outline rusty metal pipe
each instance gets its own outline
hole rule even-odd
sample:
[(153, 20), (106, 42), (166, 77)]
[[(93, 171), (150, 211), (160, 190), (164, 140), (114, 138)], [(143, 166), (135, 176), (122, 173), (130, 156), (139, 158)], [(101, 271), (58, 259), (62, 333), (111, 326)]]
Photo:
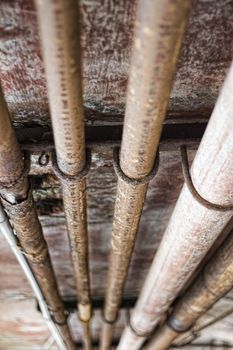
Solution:
[(34, 272), (50, 311), (54, 321), (57, 325), (66, 345), (69, 350), (75, 349), (67, 323), (67, 318), (62, 301), (59, 294), (55, 276), (51, 262), (46, 241), (43, 236), (42, 230), (32, 198), (32, 194), (27, 176), (27, 172), (24, 168), (24, 161), (13, 129), (11, 124), (8, 110), (1, 90), (0, 97), (0, 122), (1, 126), (0, 130), (0, 180), (1, 186), (0, 191), (1, 197), (1, 201), (7, 213), (11, 223), (17, 235), (22, 250), (27, 257)]
[[(152, 332), (167, 311), (169, 307), (222, 231), (232, 216), (232, 210), (221, 211), (207, 207), (199, 202), (188, 189), (187, 185), (184, 185), (161, 243), (148, 274), (138, 301), (131, 317), (131, 327), (126, 327), (117, 350), (129, 349), (134, 350), (139, 349), (150, 332)], [(233, 87), (233, 65), (229, 72), (224, 84), (192, 166), (191, 173), (193, 182), (199, 194), (209, 201), (221, 205), (232, 205), (233, 169), (233, 101), (231, 92)]]
[(43, 295), (33, 272), (26, 257), (21, 250), (18, 244), (18, 241), (6, 215), (0, 203), (0, 231), (5, 238), (22, 269), (37, 299), (37, 301), (44, 319), (50, 331), (60, 350), (66, 350), (67, 348), (61, 335), (56, 325), (52, 319), (48, 306), (45, 301)]
[[(0, 176), (1, 194), (13, 204), (17, 203), (18, 200), (26, 199), (29, 185), (25, 175), (23, 175), (24, 171), (24, 167), (23, 156), (16, 138), (14, 131), (12, 127), (7, 105), (5, 101), (2, 89), (0, 84), (0, 116), (1, 120), (0, 135), (0, 150), (1, 154), (0, 159)], [(6, 188), (11, 185), (11, 192)]]
[(42, 49), (44, 59), (50, 108), (56, 152), (57, 161), (63, 194), (63, 198), (66, 220), (69, 237), (78, 297), (78, 315), (83, 327), (83, 339), (86, 350), (91, 350), (91, 343), (89, 325), (91, 317), (91, 303), (88, 264), (88, 241), (86, 211), (86, 182), (85, 178), (76, 181), (75, 177), (85, 168), (86, 164), (84, 122), (81, 73), (81, 55), (79, 25), (80, 18), (79, 14), (78, 1), (74, 0), (48, 0), (44, 1), (36, 0), (39, 26), (41, 35)]
[(154, 164), (163, 123), (166, 112), (179, 52), (191, 5), (191, 1), (175, 1), (167, 0), (160, 1), (140, 0), (138, 6), (136, 18), (135, 34), (132, 53), (123, 135), (120, 157), (120, 167), (124, 174), (128, 177), (129, 181), (119, 178), (118, 183), (112, 232), (112, 249), (110, 257), (104, 312), (104, 321), (101, 343), (101, 350), (108, 350), (110, 346), (114, 323), (117, 317), (119, 305), (122, 297), (125, 282), (137, 232), (148, 184), (142, 183), (136, 185), (132, 180), (139, 180), (145, 178), (152, 170)]
[[(205, 267), (203, 271), (195, 281), (193, 285), (189, 288), (182, 298), (176, 303), (172, 313), (169, 318), (166, 325), (160, 328), (144, 349), (147, 350), (163, 350), (168, 349), (174, 339), (175, 339), (182, 333), (187, 331), (192, 327), (193, 327), (197, 319), (207, 311), (211, 306), (228, 292), (233, 286), (233, 261), (232, 257), (233, 245), (233, 232), (232, 232)], [(173, 337), (168, 336), (172, 333)]]

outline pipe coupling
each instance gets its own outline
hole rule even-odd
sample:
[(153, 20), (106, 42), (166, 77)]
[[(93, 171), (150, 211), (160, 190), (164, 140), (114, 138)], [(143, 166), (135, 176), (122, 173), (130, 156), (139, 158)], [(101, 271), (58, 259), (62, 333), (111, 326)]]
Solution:
[(206, 208), (210, 210), (214, 210), (224, 212), (233, 210), (233, 204), (221, 204), (213, 203), (201, 196), (200, 194), (195, 187), (193, 183), (191, 175), (189, 169), (189, 164), (188, 160), (187, 147), (184, 145), (180, 147), (181, 157), (181, 161), (183, 173), (184, 178), (186, 186), (193, 197), (197, 202)]
[(78, 307), (77, 305), (78, 311), (78, 315), (81, 322), (83, 322), (87, 323), (91, 320), (92, 316), (92, 305), (90, 304), (84, 304), (78, 303)]
[(153, 328), (146, 331), (140, 330), (135, 327), (132, 323), (132, 321), (129, 317), (128, 323), (129, 327), (134, 334), (138, 337), (147, 338), (149, 338), (154, 334), (156, 327), (153, 327)]
[(183, 333), (189, 331), (193, 326), (193, 322), (191, 323), (186, 323), (181, 321), (183, 320), (180, 320), (173, 315), (171, 315), (167, 321), (167, 325), (174, 331), (178, 333)]
[(148, 184), (154, 177), (157, 173), (159, 166), (159, 151), (158, 149), (157, 153), (153, 167), (150, 173), (143, 177), (144, 178), (137, 179), (131, 178), (126, 175), (123, 171), (120, 165), (120, 149), (119, 147), (115, 147), (113, 151), (113, 164), (116, 175), (124, 181), (130, 185), (135, 186), (139, 185)]
[(90, 149), (86, 149), (86, 160), (84, 168), (78, 173), (74, 175), (71, 175), (63, 172), (59, 167), (57, 162), (56, 153), (54, 152), (52, 152), (52, 164), (54, 173), (58, 178), (58, 179), (62, 181), (66, 181), (71, 183), (75, 183), (80, 181), (84, 179), (88, 174), (89, 171), (91, 167), (92, 156), (91, 151)]

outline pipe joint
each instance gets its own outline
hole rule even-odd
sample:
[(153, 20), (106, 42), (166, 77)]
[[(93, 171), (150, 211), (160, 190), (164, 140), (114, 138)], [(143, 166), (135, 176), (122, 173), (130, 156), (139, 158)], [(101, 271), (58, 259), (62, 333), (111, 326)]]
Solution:
[(87, 323), (90, 322), (90, 321), (92, 317), (92, 305), (90, 303), (86, 304), (84, 304), (78, 303), (78, 307), (77, 305), (78, 311), (78, 316), (81, 322)]
[(184, 144), (180, 149), (181, 153), (181, 160), (184, 179), (188, 189), (191, 194), (195, 200), (199, 202), (200, 204), (208, 209), (213, 210), (225, 212), (226, 211), (232, 211), (233, 209), (233, 204), (228, 205), (228, 204), (222, 205), (224, 204), (219, 204), (213, 203), (209, 201), (202, 197), (196, 189), (193, 183), (191, 175), (189, 170), (188, 157), (187, 152), (187, 148)]
[(30, 185), (28, 179), (28, 174), (30, 170), (31, 163), (30, 162), (30, 153), (26, 151), (24, 151), (24, 156), (23, 169), (20, 175), (13, 181), (9, 182), (8, 178), (7, 180), (1, 178), (0, 185), (0, 194), (1, 198), (9, 203), (9, 204), (16, 205), (21, 202), (27, 199), (29, 191), (30, 191)]
[(167, 325), (174, 331), (178, 333), (183, 333), (190, 330), (193, 326), (193, 323), (191, 324), (184, 323), (175, 317), (176, 316), (171, 315), (167, 321)]
[(154, 177), (157, 173), (159, 166), (159, 150), (158, 150), (153, 167), (150, 173), (143, 177), (144, 178), (137, 179), (128, 177), (123, 171), (120, 165), (120, 149), (119, 147), (115, 147), (113, 151), (113, 164), (116, 175), (128, 184), (134, 186), (146, 184), (150, 182)]
[(106, 317), (104, 311), (102, 314), (102, 318), (104, 322), (104, 323), (108, 324), (113, 325), (118, 321), (119, 317), (119, 312), (118, 310), (114, 319), (110, 320)]
[(24, 164), (23, 169), (21, 173), (17, 179), (9, 183), (8, 181), (1, 181), (0, 184), (0, 191), (5, 190), (10, 190), (12, 191), (16, 187), (27, 179), (28, 174), (30, 170), (30, 153), (26, 151), (25, 150), (23, 154), (24, 156)]
[(60, 169), (58, 165), (56, 156), (55, 152), (52, 152), (52, 160), (53, 170), (56, 176), (62, 181), (70, 182), (72, 183), (76, 183), (82, 180), (87, 176), (89, 171), (91, 167), (91, 162), (92, 158), (91, 149), (86, 149), (86, 162), (84, 168), (78, 173), (74, 175), (72, 175), (65, 173)]
[(22, 247), (21, 249), (24, 255), (28, 258), (31, 263), (38, 264), (42, 264), (46, 261), (47, 261), (49, 256), (48, 253), (48, 249), (47, 245), (45, 241), (41, 241), (41, 244), (38, 250), (33, 254), (28, 253), (24, 251), (23, 251)]
[(128, 321), (129, 327), (134, 334), (138, 337), (145, 338), (149, 338), (153, 335), (155, 330), (154, 328), (148, 331), (145, 331), (139, 330), (134, 326), (132, 325), (132, 321), (130, 319), (130, 317)]

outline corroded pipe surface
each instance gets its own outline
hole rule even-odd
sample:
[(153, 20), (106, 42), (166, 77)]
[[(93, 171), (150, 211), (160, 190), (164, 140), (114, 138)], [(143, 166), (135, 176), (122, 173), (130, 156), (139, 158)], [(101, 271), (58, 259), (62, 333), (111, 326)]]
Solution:
[[(139, 2), (136, 18), (135, 34), (132, 55), (123, 136), (120, 158), (120, 166), (125, 175), (132, 179), (142, 179), (150, 173), (154, 164), (163, 123), (174, 76), (178, 56), (189, 12), (191, 1), (156, 1), (144, 0)], [(119, 178), (116, 199), (112, 232), (112, 249), (110, 257), (110, 265), (108, 275), (104, 314), (105, 322), (101, 342), (101, 350), (109, 350), (114, 321), (116, 320), (131, 257), (145, 197), (148, 185), (144, 184), (135, 185)]]
[[(22, 154), (18, 143), (17, 142), (16, 136), (12, 127), (8, 110), (4, 97), (1, 86), (0, 87), (0, 116), (1, 120), (0, 129), (0, 148), (1, 152), (0, 157), (0, 184), (4, 185), (1, 190), (1, 195), (8, 199), (13, 203), (17, 203), (18, 198), (26, 198), (28, 189), (28, 183), (25, 176), (22, 176), (24, 169), (24, 164)], [(7, 187), (12, 186), (12, 190), (10, 194), (8, 190), (3, 189), (5, 185)], [(18, 180), (19, 178), (23, 178), (19, 181)]]
[[(131, 327), (126, 327), (117, 350), (129, 349), (134, 350), (139, 349), (146, 337), (138, 336), (137, 333), (144, 334), (152, 332), (173, 301), (210, 248), (215, 240), (232, 217), (232, 211), (230, 210), (224, 212), (211, 209), (202, 205), (195, 199), (184, 185), (158, 251), (153, 262), (134, 311), (131, 318)], [(191, 174), (195, 187), (203, 197), (213, 203), (224, 205), (232, 205), (233, 171), (233, 101), (231, 92), (233, 88), (233, 67), (232, 65), (224, 84), (192, 166)], [(132, 328), (137, 331), (132, 332)]]
[(128, 88), (120, 162), (123, 172), (131, 178), (141, 178), (148, 174), (152, 169), (156, 154), (171, 89), (176, 68), (177, 61), (191, 5), (191, 0), (180, 1), (182, 0), (159, 0), (153, 1), (147, 0), (139, 0), (136, 16), (134, 41), (133, 45)]
[(117, 318), (118, 308), (122, 296), (123, 288), (123, 284), (126, 278), (131, 255), (134, 246), (135, 236), (139, 222), (147, 188), (147, 185), (133, 186), (126, 183), (121, 179), (119, 179), (116, 197), (116, 202), (112, 232), (112, 252), (110, 256), (110, 261), (106, 294), (105, 307), (104, 311), (106, 320), (109, 322), (113, 322)]
[(58, 327), (67, 346), (67, 349), (75, 350), (67, 323), (67, 316), (65, 313), (64, 307), (58, 292), (58, 288), (51, 262), (46, 241), (43, 236), (41, 226), (38, 219), (35, 207), (32, 200), (32, 196), (30, 191), (28, 198), (19, 204), (12, 205), (4, 200), (1, 200), (6, 210), (10, 220), (16, 233), (23, 251), (28, 259), (37, 279), (38, 283), (45, 298), (54, 321)]
[(88, 255), (88, 245), (86, 221), (86, 181), (84, 180), (77, 183), (71, 183), (63, 181), (62, 182), (63, 199), (69, 235), (72, 258), (75, 271), (76, 282), (79, 303), (83, 304), (80, 314), (83, 314), (82, 321), (87, 321), (90, 317), (91, 310), (90, 309), (90, 294), (88, 270), (88, 263), (87, 259)]
[(76, 0), (35, 0), (38, 14), (38, 22), (41, 35), (41, 41), (47, 79), (48, 93), (57, 158), (59, 168), (66, 174), (73, 175), (82, 170), (85, 164), (85, 144), (82, 91), (81, 76), (80, 54), (81, 54), (79, 35), (79, 11)]
[[(191, 328), (199, 317), (205, 313), (210, 307), (230, 290), (233, 286), (233, 261), (232, 257), (233, 245), (233, 231), (206, 266), (200, 276), (195, 280), (193, 285), (189, 288), (183, 297), (177, 302), (171, 315), (168, 320), (166, 325), (157, 331), (157, 332), (144, 349), (147, 350), (164, 350), (168, 349), (174, 339), (178, 337), (181, 333), (185, 332)], [(174, 338), (169, 337), (169, 333), (174, 333)], [(165, 329), (170, 329), (166, 333)]]
[(87, 350), (91, 349), (90, 332), (88, 328), (91, 317), (91, 304), (88, 265), (88, 241), (86, 211), (86, 182), (85, 178), (75, 181), (68, 179), (74, 177), (84, 169), (86, 160), (85, 149), (84, 119), (83, 108), (81, 74), (81, 55), (79, 25), (80, 18), (78, 4), (77, 0), (60, 0), (56, 1), (52, 0), (44, 1), (37, 0), (36, 3), (38, 12), (38, 16), (46, 74), (49, 100), (55, 144), (57, 161), (58, 166), (63, 175), (69, 175), (60, 177), (62, 187), (64, 206), (69, 237), (78, 297), (78, 313), (83, 329), (85, 349)]
[[(0, 191), (1, 195), (1, 200), (6, 210), (12, 225), (16, 233), (23, 251), (26, 255), (34, 272), (52, 316), (69, 350), (75, 349), (67, 323), (67, 317), (65, 313), (64, 307), (59, 294), (57, 285), (46, 242), (43, 236), (41, 227), (32, 198), (32, 195), (27, 177), (27, 173), (21, 176), (24, 165), (23, 158), (12, 127), (7, 107), (2, 94), (0, 97), (0, 110), (5, 112), (0, 114), (0, 124), (4, 126), (4, 130), (5, 134), (2, 135), (0, 147), (0, 176), (2, 185), (7, 187), (2, 187)], [(5, 176), (7, 179), (7, 172), (9, 171), (8, 179), (13, 176), (11, 172), (18, 169), (18, 173), (13, 173), (16, 178), (12, 178), (11, 188), (8, 181), (4, 182)], [(17, 174), (21, 180), (17, 181), (16, 174)]]

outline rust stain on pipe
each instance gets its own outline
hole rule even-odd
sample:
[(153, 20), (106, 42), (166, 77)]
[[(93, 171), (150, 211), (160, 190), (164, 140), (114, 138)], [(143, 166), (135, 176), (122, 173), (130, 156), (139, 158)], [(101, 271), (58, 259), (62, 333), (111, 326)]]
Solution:
[[(7, 106), (6, 104), (1, 86), (0, 87), (0, 116), (1, 120), (0, 133), (0, 148), (1, 152), (0, 161), (0, 184), (2, 184), (1, 194), (7, 198), (14, 203), (16, 203), (18, 198), (26, 198), (27, 195), (28, 185), (26, 178), (22, 175), (24, 171), (24, 166), (23, 157), (13, 129), (11, 125), (11, 122)], [(4, 187), (12, 187), (12, 189), (11, 193), (6, 189)], [(18, 180), (19, 178), (23, 178), (19, 181)], [(13, 188), (12, 184), (14, 184)]]
[[(0, 110), (4, 112), (0, 114), (0, 122), (4, 127), (4, 132), (1, 136), (0, 153), (0, 177), (2, 185), (1, 190), (1, 200), (6, 210), (12, 225), (17, 235), (19, 242), (31, 265), (53, 318), (69, 350), (75, 349), (67, 323), (67, 318), (63, 304), (59, 294), (55, 276), (51, 262), (46, 242), (43, 236), (42, 229), (36, 211), (32, 198), (32, 195), (26, 172), (21, 176), (24, 166), (23, 158), (13, 129), (10, 121), (10, 117), (2, 93), (0, 99)], [(8, 170), (9, 172), (8, 180), (6, 181)], [(16, 175), (21, 179), (18, 182)]]
[[(147, 333), (153, 330), (199, 264), (233, 215), (231, 210), (222, 212), (205, 207), (195, 200), (185, 184), (184, 185), (158, 251), (153, 262), (134, 311), (131, 318), (131, 325), (140, 333)], [(198, 192), (209, 201), (221, 205), (232, 205), (233, 171), (233, 163), (232, 159), (233, 149), (233, 102), (231, 94), (233, 87), (233, 67), (232, 65), (224, 84), (192, 166), (191, 173), (194, 184)], [(146, 337), (140, 337), (128, 326), (124, 332), (117, 350), (128, 348), (134, 350), (139, 349)]]
[[(123, 136), (120, 158), (120, 166), (125, 175), (131, 179), (142, 179), (150, 173), (154, 164), (163, 123), (167, 107), (179, 52), (191, 5), (191, 1), (156, 1), (145, 0), (139, 1), (136, 18), (135, 34), (132, 55)], [(112, 233), (112, 249), (110, 257), (110, 265), (108, 275), (104, 314), (105, 322), (101, 342), (101, 350), (109, 350), (113, 329), (113, 324), (116, 319), (124, 287), (145, 197), (148, 185), (144, 184), (135, 185), (124, 181), (119, 177), (116, 199)]]
[(108, 274), (108, 287), (106, 291), (105, 310), (104, 308), (105, 319), (109, 322), (113, 322), (117, 317), (118, 309), (122, 296), (124, 283), (126, 278), (131, 256), (133, 250), (135, 238), (147, 189), (147, 185), (132, 186), (119, 179), (116, 197), (116, 201), (112, 234), (112, 251), (110, 257), (110, 264)]
[(52, 0), (46, 1), (36, 0), (39, 24), (41, 34), (42, 48), (45, 66), (50, 107), (57, 160), (57, 164), (63, 175), (60, 179), (63, 193), (63, 199), (70, 244), (78, 297), (78, 315), (83, 327), (83, 339), (86, 350), (91, 350), (91, 343), (89, 326), (89, 322), (91, 318), (91, 304), (88, 262), (88, 242), (86, 208), (86, 182), (85, 178), (75, 181), (69, 179), (74, 177), (84, 169), (86, 161), (85, 147), (84, 119), (83, 108), (81, 70), (81, 55), (79, 25), (80, 18), (78, 4), (77, 0), (60, 0), (56, 1)]
[(140, 0), (138, 4), (135, 27), (135, 33), (132, 54), (126, 108), (120, 161), (121, 167), (125, 174), (131, 178), (140, 178), (145, 176), (151, 171), (155, 158), (165, 115), (175, 72), (177, 60), (191, 5), (191, 1), (187, 0), (183, 1), (179, 0), (173, 1), (169, 0), (163, 1)]
[(83, 107), (80, 58), (81, 52), (79, 36), (79, 11), (76, 0), (35, 0), (37, 8), (40, 33), (41, 33), (41, 41), (47, 79), (48, 92), (57, 158), (59, 168), (66, 174), (73, 175), (82, 170), (85, 164), (85, 139), (84, 130)]

